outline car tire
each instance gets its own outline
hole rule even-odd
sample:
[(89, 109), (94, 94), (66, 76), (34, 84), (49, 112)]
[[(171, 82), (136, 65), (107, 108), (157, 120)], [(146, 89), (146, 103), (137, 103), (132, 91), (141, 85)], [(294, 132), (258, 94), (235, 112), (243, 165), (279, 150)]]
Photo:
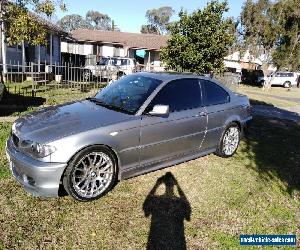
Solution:
[(90, 146), (79, 152), (75, 155), (69, 163), (64, 173), (63, 178), (63, 185), (67, 193), (75, 199), (79, 201), (85, 202), (94, 200), (98, 199), (103, 196), (112, 189), (116, 182), (117, 178), (117, 162), (116, 158), (113, 153), (110, 149), (104, 146)]
[(241, 136), (241, 132), (240, 128), (237, 123), (230, 123), (226, 128), (223, 133), (217, 149), (215, 153), (217, 155), (221, 157), (226, 158), (233, 156), (238, 148)]
[(287, 81), (286, 82), (285, 81), (283, 85), (284, 87), (285, 88), (290, 88), (291, 86), (291, 82)]

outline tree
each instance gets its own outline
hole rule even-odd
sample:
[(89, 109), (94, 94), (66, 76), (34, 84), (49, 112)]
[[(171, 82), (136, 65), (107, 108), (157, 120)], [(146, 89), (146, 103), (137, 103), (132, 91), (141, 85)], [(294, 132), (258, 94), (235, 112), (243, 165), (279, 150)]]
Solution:
[(80, 15), (74, 14), (70, 14), (72, 15), (67, 15), (62, 18), (58, 22), (57, 24), (64, 30), (67, 32), (71, 32), (72, 31), (81, 28), (90, 28), (92, 27), (90, 23), (89, 23)]
[(12, 0), (10, 1), (2, 0), (1, 3), (2, 20), (0, 20), (4, 22), (4, 30), (7, 43), (11, 45), (20, 44), (25, 41), (33, 45), (46, 44), (47, 39), (47, 33), (44, 25), (42, 25), (38, 20), (38, 15), (44, 15), (49, 18), (59, 7), (62, 11), (66, 9), (65, 3), (61, 2), (57, 5), (57, 1), (51, 0)]
[(170, 20), (175, 11), (170, 7), (169, 6), (165, 6), (157, 9), (153, 9), (149, 10), (146, 12), (146, 16), (148, 23), (148, 25), (143, 25), (141, 29), (142, 34), (143, 33), (153, 33), (160, 34), (162, 35), (167, 33), (168, 31), (167, 27), (170, 23)]
[(180, 11), (179, 16), (179, 21), (174, 22), (170, 27), (171, 38), (168, 40), (167, 45), (162, 51), (161, 56), (162, 60), (170, 67), (179, 70), (194, 72), (200, 74), (211, 72), (220, 72), (223, 68), (223, 59), (234, 40), (234, 37), (230, 31), (232, 28), (232, 19), (228, 18), (224, 20), (223, 15), (228, 9), (228, 5), (227, 2), (220, 2), (213, 0), (202, 10), (199, 9), (190, 14), (184, 11)]
[(101, 12), (91, 10), (87, 12), (86, 17), (86, 21), (91, 25), (92, 29), (97, 30), (111, 30), (112, 28), (112, 24), (111, 26), (112, 21), (110, 17), (108, 15), (100, 13)]
[(269, 0), (259, 0), (255, 2), (251, 0), (247, 0), (244, 5), (241, 15), (241, 32), (243, 36), (243, 47), (251, 53), (254, 56), (262, 61), (262, 69), (267, 76), (268, 67), (272, 62), (272, 57), (277, 47), (278, 38), (282, 32), (282, 27), (280, 24), (280, 17), (276, 16), (273, 3)]
[(112, 20), (111, 29), (111, 31), (116, 31), (120, 32), (120, 30), (118, 26), (116, 25), (114, 20)]
[(281, 29), (282, 33), (279, 34), (278, 45), (273, 55), (273, 61), (276, 66), (280, 69), (296, 70), (300, 70), (300, 8), (300, 1), (292, 0), (282, 0), (274, 3), (274, 11), (276, 17), (280, 18), (279, 23), (282, 27)]
[(86, 13), (86, 17), (84, 19), (82, 16), (75, 14), (68, 15), (62, 18), (58, 23), (59, 26), (63, 29), (68, 32), (81, 28), (97, 30), (106, 30), (119, 31), (119, 29), (112, 19), (107, 15), (96, 11), (91, 10)]
[(142, 25), (140, 32), (145, 34), (149, 33), (150, 34), (159, 34), (159, 32), (154, 26), (147, 24), (149, 25)]
[(261, 0), (255, 1), (251, 0), (247, 0), (243, 8), (241, 15), (241, 33), (243, 34), (244, 48), (248, 49), (250, 53), (262, 60), (262, 68), (266, 76), (269, 64), (274, 64), (279, 69), (296, 70), (300, 68), (300, 4), (299, 0), (279, 0), (275, 1), (265, 0)]

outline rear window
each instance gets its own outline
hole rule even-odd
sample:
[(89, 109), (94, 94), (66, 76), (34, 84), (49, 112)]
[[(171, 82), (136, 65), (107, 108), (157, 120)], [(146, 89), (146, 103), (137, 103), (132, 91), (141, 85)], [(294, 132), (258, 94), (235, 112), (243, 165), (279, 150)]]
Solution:
[(208, 106), (222, 104), (227, 103), (230, 101), (230, 97), (228, 93), (223, 88), (216, 84), (210, 81), (206, 80), (201, 80), (202, 93), (203, 97), (203, 102), (205, 106)]

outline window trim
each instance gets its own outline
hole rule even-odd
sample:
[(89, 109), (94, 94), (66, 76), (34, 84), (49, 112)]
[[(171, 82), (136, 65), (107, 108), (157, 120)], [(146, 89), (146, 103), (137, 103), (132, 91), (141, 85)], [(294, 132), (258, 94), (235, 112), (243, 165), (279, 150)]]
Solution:
[[(202, 97), (202, 102), (204, 107), (207, 107), (219, 105), (226, 104), (231, 102), (231, 97), (228, 91), (224, 88), (218, 84), (210, 80), (205, 79), (201, 79), (200, 82)], [(204, 102), (204, 91), (205, 91), (203, 86), (201, 85), (203, 85), (202, 81), (206, 81), (212, 84), (214, 84), (220, 88), (227, 94), (229, 98), (227, 102), (224, 102), (215, 104), (205, 105)]]
[[(170, 110), (170, 114), (172, 113), (176, 113), (186, 111), (197, 109), (204, 107), (204, 105), (202, 95), (201, 79), (197, 78), (177, 78), (179, 79), (174, 79), (169, 81), (164, 84), (163, 85), (151, 99), (147, 105), (142, 113), (142, 114), (146, 115), (148, 114), (147, 109), (149, 108), (153, 101), (160, 92), (169, 84), (170, 84), (175, 81), (182, 80), (194, 80), (198, 82), (199, 87), (199, 91), (201, 99), (200, 102), (200, 106), (195, 108), (181, 110), (179, 111), (175, 111), (171, 112)], [(151, 96), (152, 95), (148, 96), (151, 97)]]

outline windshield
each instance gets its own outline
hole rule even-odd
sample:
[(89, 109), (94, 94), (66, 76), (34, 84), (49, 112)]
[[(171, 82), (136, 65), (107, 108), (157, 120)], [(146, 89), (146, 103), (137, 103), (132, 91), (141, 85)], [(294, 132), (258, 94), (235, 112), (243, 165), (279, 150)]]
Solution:
[(101, 58), (99, 62), (98, 61), (98, 65), (108, 65), (109, 59), (110, 58)]
[(141, 106), (155, 89), (159, 86), (162, 81), (148, 77), (145, 77), (137, 75), (129, 75), (131, 76), (126, 76), (115, 82), (110, 84), (96, 95), (95, 98), (100, 102), (108, 106), (112, 106), (128, 112), (133, 114), (138, 111)]
[(130, 64), (128, 59), (115, 58), (111, 58), (112, 64), (112, 65), (117, 66), (125, 66)]

